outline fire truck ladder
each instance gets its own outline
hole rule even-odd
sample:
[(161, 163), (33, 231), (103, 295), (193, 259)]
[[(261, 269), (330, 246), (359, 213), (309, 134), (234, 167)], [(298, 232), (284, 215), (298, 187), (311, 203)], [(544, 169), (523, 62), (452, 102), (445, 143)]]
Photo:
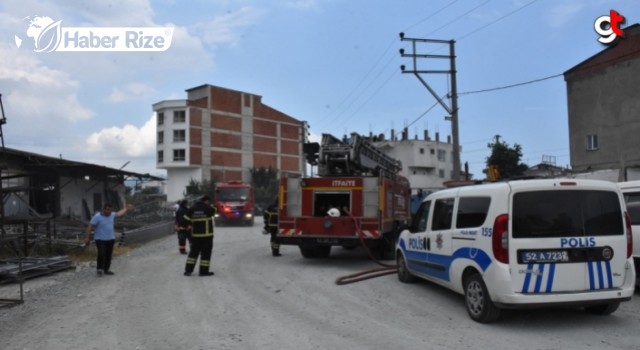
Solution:
[(348, 176), (359, 175), (365, 173), (372, 173), (377, 176), (381, 171), (397, 174), (402, 168), (401, 162), (387, 155), (378, 149), (370, 142), (365, 138), (356, 133), (352, 133), (349, 142), (343, 141), (329, 134), (323, 134), (318, 156), (318, 171), (320, 176)]

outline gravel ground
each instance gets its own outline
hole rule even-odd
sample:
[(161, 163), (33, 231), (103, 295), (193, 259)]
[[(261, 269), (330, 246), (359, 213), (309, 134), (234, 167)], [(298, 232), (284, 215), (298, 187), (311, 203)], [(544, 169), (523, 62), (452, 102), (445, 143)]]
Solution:
[(506, 312), (497, 324), (480, 325), (469, 319), (461, 296), (426, 282), (403, 284), (393, 274), (343, 286), (335, 285), (336, 278), (376, 267), (361, 250), (349, 251), (337, 247), (328, 259), (303, 259), (296, 247), (284, 246), (280, 258), (271, 257), (268, 236), (261, 235), (258, 221), (254, 227), (221, 227), (217, 229), (213, 257), (213, 277), (182, 276), (186, 256), (178, 254), (176, 237), (169, 236), (150, 242), (115, 259), (113, 264), (114, 276), (97, 277), (91, 263), (79, 265), (77, 269), (26, 281), (25, 304), (0, 309), (0, 350), (72, 349), (179, 349), (183, 350), (198, 349), (417, 349), (563, 349), (621, 349), (636, 350), (640, 348), (640, 298), (624, 303), (612, 316), (596, 317), (578, 309), (549, 309)]

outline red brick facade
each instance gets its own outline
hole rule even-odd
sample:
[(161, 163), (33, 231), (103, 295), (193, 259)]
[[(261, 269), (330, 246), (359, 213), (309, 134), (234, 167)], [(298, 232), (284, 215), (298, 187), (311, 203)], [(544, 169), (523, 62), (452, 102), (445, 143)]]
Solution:
[[(209, 85), (204, 85), (187, 90), (188, 96), (187, 104), (189, 111), (189, 138), (188, 165), (201, 165), (204, 171), (207, 167), (212, 180), (218, 181), (250, 179), (250, 169), (256, 167), (274, 167), (286, 173), (302, 173), (304, 164), (301, 152), (303, 129), (302, 122), (266, 105), (262, 104), (260, 96)], [(210, 156), (210, 165), (203, 156), (207, 151)]]

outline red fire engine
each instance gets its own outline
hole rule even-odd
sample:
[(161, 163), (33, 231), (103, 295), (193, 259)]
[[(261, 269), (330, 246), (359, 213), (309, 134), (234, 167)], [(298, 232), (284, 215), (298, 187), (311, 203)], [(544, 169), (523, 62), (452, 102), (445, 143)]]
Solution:
[(318, 177), (300, 177), (286, 176), (281, 178), (279, 193), (279, 231), (277, 239), (281, 245), (298, 245), (304, 258), (320, 258), (329, 256), (332, 246), (341, 246), (350, 249), (364, 243), (378, 258), (389, 259), (393, 258), (400, 226), (410, 221), (410, 187), (407, 179), (397, 174), (401, 169), (401, 163), (378, 150), (369, 140), (352, 132), (350, 140), (340, 140), (329, 134), (323, 134), (321, 144), (306, 144), (305, 150), (309, 162), (318, 165)]
[(249, 225), (254, 225), (254, 189), (250, 184), (239, 181), (230, 181), (216, 184), (213, 198), (213, 202), (216, 209), (216, 213), (214, 219), (216, 224), (239, 223)]

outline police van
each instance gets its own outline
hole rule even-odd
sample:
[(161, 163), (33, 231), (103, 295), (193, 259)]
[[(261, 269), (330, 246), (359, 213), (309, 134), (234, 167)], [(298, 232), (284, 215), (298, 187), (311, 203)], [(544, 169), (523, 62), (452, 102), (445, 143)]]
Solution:
[[(633, 239), (635, 243), (632, 254), (634, 261), (636, 271), (640, 271), (640, 181), (629, 181), (627, 182), (620, 182), (618, 185), (622, 192), (626, 205), (626, 209), (630, 217), (633, 234)], [(638, 284), (638, 278), (635, 283)]]
[(635, 272), (631, 256), (633, 247), (631, 227), (621, 192), (613, 182), (595, 180), (555, 179), (536, 179), (511, 181), (454, 188), (437, 191), (427, 196), (419, 208), (409, 229), (402, 232), (399, 238), (396, 251), (398, 277), (401, 282), (410, 282), (420, 278), (436, 283), (464, 295), (467, 312), (473, 320), (483, 323), (493, 322), (498, 318), (502, 309), (550, 306), (581, 306), (591, 313), (605, 315), (614, 312), (622, 301), (630, 300), (634, 292)]

